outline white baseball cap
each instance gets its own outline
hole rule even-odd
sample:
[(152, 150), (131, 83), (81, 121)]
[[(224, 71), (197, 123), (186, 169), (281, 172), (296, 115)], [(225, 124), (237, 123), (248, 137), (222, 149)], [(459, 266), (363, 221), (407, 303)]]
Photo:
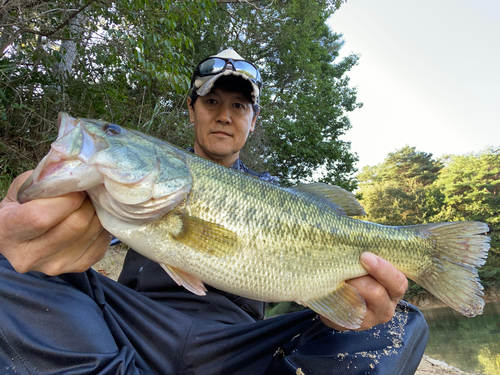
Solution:
[(240, 77), (250, 82), (252, 89), (252, 94), (253, 104), (258, 104), (262, 82), (258, 68), (253, 64), (247, 61), (232, 49), (227, 49), (215, 55), (211, 56), (201, 61), (195, 69), (191, 82), (191, 90), (195, 91), (200, 96), (204, 96), (208, 94), (219, 77), (232, 75)]

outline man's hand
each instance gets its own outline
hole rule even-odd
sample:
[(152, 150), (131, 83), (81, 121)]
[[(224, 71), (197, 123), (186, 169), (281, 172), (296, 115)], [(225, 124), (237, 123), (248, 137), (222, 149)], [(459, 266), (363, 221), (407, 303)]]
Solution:
[(31, 175), (32, 171), (28, 171), (17, 177), (12, 183), (6, 196), (0, 204), (0, 253), (4, 255), (18, 272), (39, 271), (52, 276), (72, 272), (84, 272), (93, 264), (102, 258), (109, 245), (112, 237), (107, 231), (103, 229), (92, 205), (84, 192), (71, 193), (60, 197), (30, 201), (21, 205), (17, 201), (17, 191), (25, 180)]
[[(367, 310), (361, 326), (357, 331), (365, 330), (379, 324), (388, 322), (393, 317), (397, 303), (402, 299), (408, 286), (408, 281), (404, 274), (399, 271), (388, 262), (381, 258), (370, 253), (363, 253), (360, 258), (362, 265), (370, 274), (365, 276), (345, 281), (349, 284), (357, 289), (366, 302)], [(325, 317), (321, 316), (322, 321), (328, 326), (337, 330), (341, 331), (346, 329), (334, 323)]]

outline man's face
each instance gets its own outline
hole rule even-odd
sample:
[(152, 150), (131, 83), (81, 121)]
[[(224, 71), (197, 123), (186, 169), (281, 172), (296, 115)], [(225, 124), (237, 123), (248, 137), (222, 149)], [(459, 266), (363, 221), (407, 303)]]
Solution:
[(255, 125), (256, 117), (253, 112), (252, 103), (248, 101), (243, 94), (236, 92), (224, 92), (217, 88), (210, 93), (204, 96), (199, 96), (193, 108), (190, 97), (188, 101), (191, 122), (194, 124), (195, 142), (194, 147), (196, 154), (205, 158), (223, 165), (229, 167), (235, 162), (239, 155), (240, 150), (246, 142), (249, 132), (253, 131)]

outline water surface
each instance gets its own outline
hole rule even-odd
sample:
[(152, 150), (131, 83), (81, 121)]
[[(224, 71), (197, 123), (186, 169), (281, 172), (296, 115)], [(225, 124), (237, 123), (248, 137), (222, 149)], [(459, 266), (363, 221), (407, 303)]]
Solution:
[(447, 307), (422, 310), (427, 320), (430, 330), (430, 337), (425, 354), (431, 357), (445, 362), (464, 371), (473, 371), (489, 375), (500, 375), (500, 301), (485, 304), (484, 314), (473, 318), (468, 318)]

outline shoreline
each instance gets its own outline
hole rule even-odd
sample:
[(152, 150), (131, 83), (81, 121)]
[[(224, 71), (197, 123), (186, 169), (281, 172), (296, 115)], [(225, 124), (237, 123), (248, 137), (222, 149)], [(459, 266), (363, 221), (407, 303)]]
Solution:
[(451, 375), (483, 375), (476, 372), (469, 372), (463, 371), (446, 363), (447, 362), (437, 360), (426, 355), (424, 355), (414, 375), (434, 375), (438, 374)]
[[(410, 299), (405, 300), (415, 306), (422, 311), (429, 310), (437, 308), (448, 307), (448, 306), (438, 299), (430, 294), (426, 294), (425, 296), (421, 297), (414, 297)], [(494, 288), (485, 291), (485, 294), (483, 298), (485, 303), (494, 302), (500, 302), (500, 289)]]

